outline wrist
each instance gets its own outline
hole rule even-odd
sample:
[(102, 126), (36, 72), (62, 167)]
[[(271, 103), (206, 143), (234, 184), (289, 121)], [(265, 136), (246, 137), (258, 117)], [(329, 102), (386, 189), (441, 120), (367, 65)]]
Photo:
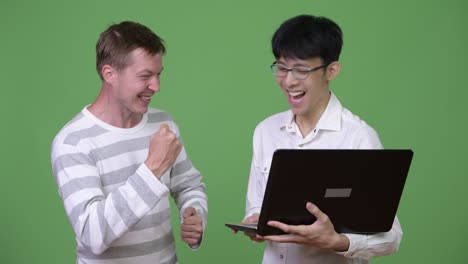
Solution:
[(161, 171), (157, 169), (159, 168), (155, 166), (151, 163), (147, 161), (149, 160), (146, 160), (144, 163), (147, 168), (151, 171), (156, 178), (160, 179), (160, 177), (161, 177), (163, 173), (159, 172)]
[(332, 247), (333, 250), (336, 251), (348, 251), (349, 249), (350, 242), (347, 236), (346, 236), (342, 234), (338, 234), (335, 241), (334, 245)]

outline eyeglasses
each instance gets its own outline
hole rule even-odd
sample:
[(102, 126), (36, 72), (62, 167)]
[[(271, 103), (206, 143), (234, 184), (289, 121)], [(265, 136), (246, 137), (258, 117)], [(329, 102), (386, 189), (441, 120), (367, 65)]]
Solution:
[(303, 80), (307, 78), (311, 73), (322, 68), (328, 67), (327, 66), (331, 63), (324, 64), (320, 66), (314, 68), (296, 67), (290, 68), (280, 65), (279, 65), (275, 62), (270, 66), (273, 74), (278, 77), (284, 77), (286, 76), (288, 72), (292, 72), (292, 74), (295, 78), (299, 80)]

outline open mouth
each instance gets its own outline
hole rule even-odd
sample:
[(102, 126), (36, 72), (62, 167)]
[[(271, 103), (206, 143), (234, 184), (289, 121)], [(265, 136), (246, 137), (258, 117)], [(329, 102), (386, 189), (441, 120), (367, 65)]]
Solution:
[(151, 96), (147, 95), (140, 95), (138, 96), (143, 102), (148, 103), (149, 103), (151, 99)]
[(300, 102), (303, 97), (304, 97), (305, 93), (306, 92), (300, 91), (296, 91), (298, 92), (288, 92), (288, 94), (290, 98), (292, 101), (297, 103)]

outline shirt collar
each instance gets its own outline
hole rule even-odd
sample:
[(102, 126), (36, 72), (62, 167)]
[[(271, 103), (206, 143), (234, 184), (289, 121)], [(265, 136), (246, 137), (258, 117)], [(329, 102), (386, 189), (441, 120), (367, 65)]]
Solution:
[[(331, 95), (327, 106), (324, 112), (318, 122), (316, 128), (320, 130), (322, 129), (326, 130), (339, 131), (341, 130), (341, 115), (343, 108), (341, 104), (335, 95), (331, 91)], [(294, 114), (292, 110), (288, 110), (284, 120), (281, 124), (280, 128), (286, 127), (287, 131), (293, 128), (294, 120)]]

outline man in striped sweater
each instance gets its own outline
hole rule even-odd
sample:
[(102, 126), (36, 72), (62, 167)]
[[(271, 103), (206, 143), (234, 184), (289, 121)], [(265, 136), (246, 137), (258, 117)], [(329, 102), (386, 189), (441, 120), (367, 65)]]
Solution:
[(101, 34), (96, 46), (96, 67), (102, 82), (101, 90), (95, 101), (87, 106), (62, 128), (52, 143), (51, 158), (54, 175), (66, 212), (75, 232), (77, 245), (77, 263), (177, 263), (169, 202), (169, 194), (173, 197), (180, 210), (181, 226), (181, 238), (192, 248), (199, 248), (207, 221), (207, 198), (200, 174), (193, 166), (182, 144), (177, 126), (166, 112), (148, 107), (151, 97), (160, 90), (160, 76), (163, 70), (162, 57), (165, 52), (164, 41), (144, 25), (127, 21), (111, 26)]

